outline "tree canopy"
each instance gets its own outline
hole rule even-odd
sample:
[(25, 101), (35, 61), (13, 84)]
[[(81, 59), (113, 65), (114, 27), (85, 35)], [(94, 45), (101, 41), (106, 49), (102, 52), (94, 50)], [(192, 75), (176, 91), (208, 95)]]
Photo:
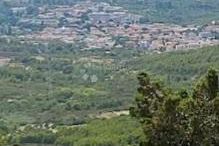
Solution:
[(202, 77), (194, 87), (193, 91), (189, 93), (185, 90), (178, 92), (165, 88), (161, 83), (150, 78), (149, 74), (143, 73), (139, 74), (138, 77), (139, 82), (138, 95), (136, 98), (136, 106), (130, 109), (132, 116), (137, 117), (142, 124), (144, 132), (146, 137), (144, 142), (140, 142), (142, 146), (162, 146), (166, 145), (173, 146), (202, 146), (219, 145), (219, 111), (218, 104), (219, 106), (218, 89), (218, 76), (216, 70), (210, 68), (208, 72), (203, 78)]

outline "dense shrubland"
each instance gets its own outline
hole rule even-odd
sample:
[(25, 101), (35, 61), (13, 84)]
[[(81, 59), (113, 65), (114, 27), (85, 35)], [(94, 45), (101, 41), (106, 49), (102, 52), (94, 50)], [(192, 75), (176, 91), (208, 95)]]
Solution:
[[(137, 84), (136, 76), (139, 72), (146, 71), (158, 75), (165, 84), (176, 89), (183, 87), (191, 87), (191, 81), (195, 80), (206, 71), (211, 66), (219, 69), (219, 50), (217, 46), (213, 47), (208, 47), (196, 50), (158, 54), (150, 54), (138, 53), (134, 50), (122, 49), (113, 49), (111, 54), (105, 54), (105, 50), (96, 50), (82, 51), (80, 46), (60, 43), (56, 42), (52, 42), (47, 45), (38, 44), (20, 43), (13, 41), (8, 42), (5, 40), (1, 40), (0, 52), (2, 56), (8, 56), (12, 59), (9, 64), (0, 68), (0, 85), (1, 99), (0, 103), (1, 117), (6, 121), (15, 124), (53, 122), (59, 124), (66, 124), (83, 123), (92, 115), (100, 112), (115, 110), (128, 109), (133, 100), (133, 97), (136, 92)], [(66, 113), (64, 116), (62, 113)]]
[(48, 128), (46, 129), (42, 127), (41, 128), (37, 127), (29, 126), (25, 127), (22, 131), (17, 131), (11, 139), (10, 143), (28, 144), (49, 144), (53, 145), (72, 146), (76, 145), (79, 146), (113, 146), (117, 145), (124, 146), (138, 146), (139, 141), (143, 140), (143, 133), (140, 127), (140, 124), (136, 121), (126, 116), (121, 116), (121, 117), (109, 119), (108, 120), (104, 119), (95, 120), (91, 121), (86, 124), (82, 125), (68, 126), (61, 126), (53, 127), (53, 129)]

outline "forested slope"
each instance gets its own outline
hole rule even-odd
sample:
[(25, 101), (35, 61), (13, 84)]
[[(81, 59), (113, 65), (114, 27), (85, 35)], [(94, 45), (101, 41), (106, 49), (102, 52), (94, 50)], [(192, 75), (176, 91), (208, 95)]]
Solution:
[(108, 2), (114, 5), (116, 5), (124, 7), (129, 10), (137, 14), (144, 15), (147, 20), (151, 22), (158, 22), (175, 23), (184, 24), (203, 23), (207, 23), (212, 20), (218, 20), (219, 16), (219, 1), (217, 0), (96, 0), (99, 1)]
[(133, 97), (136, 92), (137, 81), (136, 76), (139, 72), (146, 71), (154, 75), (158, 75), (164, 83), (177, 89), (184, 87), (190, 87), (192, 83), (191, 81), (195, 80), (207, 70), (211, 66), (219, 69), (219, 50), (218, 46), (182, 52), (177, 52), (158, 54), (140, 54), (132, 50), (122, 49), (114, 49), (110, 55), (101, 50), (81, 51), (80, 47), (74, 45), (64, 44), (56, 42), (51, 43), (47, 46), (36, 44), (22, 44), (15, 41), (9, 42), (2, 40), (0, 48), (1, 56), (10, 58), (11, 60), (9, 64), (0, 67), (0, 85), (1, 99), (0, 104), (1, 116), (6, 122), (10, 122), (12, 125), (17, 124), (37, 123), (50, 122), (58, 124), (65, 124), (69, 125), (74, 124), (83, 123), (101, 111), (101, 112), (115, 110), (128, 109), (133, 100)]
[[(191, 80), (189, 82), (194, 86), (191, 88), (187, 87), (182, 89), (175, 87), (171, 89), (167, 84), (164, 84), (155, 77), (141, 71), (137, 77), (139, 84), (137, 89), (138, 93), (135, 97), (135, 103), (130, 109), (131, 115), (137, 118), (142, 125), (142, 130), (139, 123), (134, 119), (127, 116), (122, 116), (114, 118), (104, 119), (89, 120), (84, 123), (78, 123), (74, 125), (62, 125), (55, 123), (30, 124), (7, 128), (8, 123), (1, 120), (0, 134), (0, 143), (8, 142), (2, 138), (1, 133), (10, 133), (11, 130), (16, 131), (8, 141), (9, 143), (15, 143), (31, 145), (32, 144), (41, 144), (52, 145), (56, 144), (66, 146), (72, 146), (76, 145), (83, 146), (101, 146), (105, 145), (110, 146), (136, 146), (140, 143), (145, 146), (152, 145), (168, 145), (169, 143), (178, 145), (182, 143), (186, 146), (206, 143), (206, 145), (211, 144), (218, 145), (218, 123), (219, 119), (218, 114), (218, 106), (219, 102), (218, 93), (218, 72), (209, 66), (214, 66), (214, 68), (218, 68), (218, 64), (216, 60), (202, 56), (209, 54), (209, 51), (214, 51), (218, 50), (218, 47), (211, 48), (203, 48), (202, 53), (207, 52), (204, 54), (199, 54), (197, 50), (193, 51), (175, 53), (160, 55), (164, 62), (168, 61), (162, 57), (170, 55), (175, 57), (171, 58), (176, 61), (174, 58), (181, 59), (191, 59), (187, 53), (191, 53), (196, 61), (189, 60), (198, 71), (197, 65), (203, 67), (202, 62), (196, 63), (194, 62), (199, 61), (196, 57), (201, 57), (208, 58), (209, 63), (207, 67), (199, 70), (201, 75), (209, 67), (207, 74), (195, 81)], [(216, 62), (217, 65), (211, 64), (211, 61)], [(157, 58), (156, 54), (151, 57)]]

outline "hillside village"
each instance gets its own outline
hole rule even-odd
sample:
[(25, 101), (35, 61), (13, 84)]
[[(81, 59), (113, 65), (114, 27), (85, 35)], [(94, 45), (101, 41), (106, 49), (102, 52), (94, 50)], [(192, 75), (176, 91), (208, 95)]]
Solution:
[(107, 3), (99, 3), (91, 1), (83, 1), (71, 6), (67, 5), (34, 7), (29, 8), (21, 6), (12, 8), (13, 13), (21, 17), (18, 22), (16, 28), (15, 26), (11, 27), (10, 32), (12, 35), (22, 40), (37, 42), (46, 42), (52, 40), (59, 40), (68, 43), (78, 43), (83, 44), (84, 49), (105, 49), (109, 51), (114, 48), (135, 48), (141, 51), (153, 51), (160, 52), (194, 48), (212, 45), (219, 44), (219, 22), (213, 21), (207, 25), (203, 26), (181, 26), (173, 24), (155, 23), (149, 23), (142, 16), (130, 13), (122, 7), (112, 6)]
[(219, 146), (219, 50), (219, 0), (0, 0), (0, 146), (169, 146)]

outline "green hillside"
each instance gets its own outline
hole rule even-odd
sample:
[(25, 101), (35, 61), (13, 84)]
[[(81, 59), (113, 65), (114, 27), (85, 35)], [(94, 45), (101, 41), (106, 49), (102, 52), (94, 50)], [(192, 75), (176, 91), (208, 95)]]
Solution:
[(60, 126), (55, 128), (56, 133), (52, 132), (51, 130), (27, 126), (22, 131), (18, 131), (13, 134), (13, 138), (11, 139), (11, 143), (19, 143), (22, 145), (26, 145), (31, 146), (35, 144), (42, 145), (42, 144), (50, 146), (56, 145), (71, 146), (77, 145), (78, 146), (118, 146), (137, 146), (139, 142), (143, 137), (143, 133), (141, 129), (140, 124), (135, 120), (129, 117), (125, 116), (109, 119), (104, 119), (94, 120), (89, 122), (85, 125), (73, 126), (72, 127), (66, 126)]
[(217, 46), (182, 52), (177, 52), (158, 54), (139, 54), (133, 50), (128, 50), (124, 49), (120, 50), (114, 49), (110, 55), (101, 50), (81, 51), (79, 46), (57, 43), (51, 43), (47, 46), (36, 44), (24, 44), (13, 41), (9, 43), (1, 39), (0, 51), (2, 56), (7, 56), (12, 59), (8, 65), (0, 67), (0, 102), (1, 118), (10, 125), (15, 125), (33, 123), (39, 123), (50, 122), (58, 124), (64, 124), (71, 125), (85, 122), (100, 112), (125, 109), (128, 109), (133, 100), (136, 90), (137, 81), (136, 76), (138, 72), (145, 71), (149, 72), (154, 75), (159, 75), (164, 82), (174, 88), (191, 87), (191, 81), (195, 80), (211, 66), (219, 69), (219, 49)]
[(204, 23), (208, 23), (212, 20), (218, 20), (219, 18), (219, 1), (217, 0), (98, 0), (96, 1), (110, 2), (111, 4), (121, 6), (137, 14), (143, 15), (151, 22), (158, 22), (175, 23), (183, 24)]

